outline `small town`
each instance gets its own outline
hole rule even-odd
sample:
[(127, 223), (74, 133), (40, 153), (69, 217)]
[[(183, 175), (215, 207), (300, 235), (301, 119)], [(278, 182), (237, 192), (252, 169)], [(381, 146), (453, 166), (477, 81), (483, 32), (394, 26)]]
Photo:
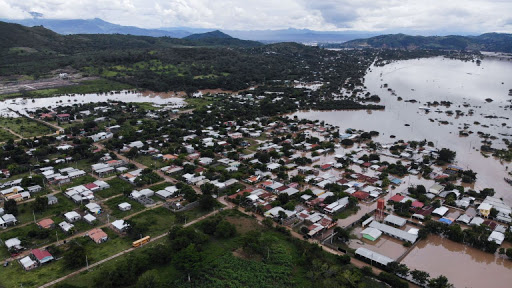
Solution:
[[(164, 106), (117, 102), (63, 105), (52, 110), (39, 109), (18, 117), (55, 129), (54, 134), (8, 142), (3, 145), (3, 155), (10, 164), (3, 169), (0, 190), (4, 203), (0, 219), (3, 266), (39, 275), (63, 265), (84, 269), (164, 237), (173, 226), (181, 223), (184, 227), (231, 209), (256, 219), (259, 223), (319, 246), (336, 255), (349, 256), (347, 262), (376, 271), (386, 270), (415, 285), (426, 285), (429, 273), (417, 270), (413, 271), (401, 263), (416, 246), (440, 236), (463, 246), (469, 246), (490, 254), (497, 252), (512, 258), (511, 207), (495, 196), (491, 188), (471, 189), (478, 176), (474, 171), (456, 165), (456, 153), (426, 140), (397, 140), (386, 144), (372, 141), (380, 132), (355, 130), (287, 115), (252, 117), (248, 111), (265, 101), (278, 105), (283, 98), (268, 92), (256, 97), (249, 93), (237, 95), (196, 95), (186, 104)], [(218, 99), (237, 107), (233, 116), (229, 114), (228, 104), (221, 104)]]

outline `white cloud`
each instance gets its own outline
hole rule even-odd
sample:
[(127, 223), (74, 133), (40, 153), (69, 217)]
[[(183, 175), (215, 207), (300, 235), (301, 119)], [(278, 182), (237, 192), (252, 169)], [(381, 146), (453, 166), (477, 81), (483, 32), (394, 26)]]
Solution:
[(407, 31), (448, 31), (474, 32), (495, 31), (512, 32), (510, 13), (512, 9), (512, 1), (508, 0), (375, 0), (218, 0), (109, 0), (0, 0), (0, 18), (29, 18), (31, 11), (42, 13), (45, 18), (72, 19), (80, 18), (84, 19), (101, 18), (112, 23), (150, 28), (180, 26), (251, 30), (255, 29), (306, 28), (318, 30), (334, 30)]

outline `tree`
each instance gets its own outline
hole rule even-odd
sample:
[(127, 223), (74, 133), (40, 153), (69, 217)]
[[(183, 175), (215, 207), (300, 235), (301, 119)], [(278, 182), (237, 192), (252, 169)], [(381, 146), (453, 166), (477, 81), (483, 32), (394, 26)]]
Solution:
[(334, 231), (336, 234), (337, 239), (343, 242), (346, 242), (350, 240), (350, 232), (347, 230), (341, 227), (337, 226), (334, 230)]
[(215, 199), (210, 195), (202, 195), (199, 201), (199, 205), (202, 210), (206, 211), (211, 210), (214, 206), (215, 208), (216, 203)]
[(446, 148), (444, 148), (439, 151), (439, 155), (438, 159), (441, 161), (443, 161), (449, 163), (455, 159), (456, 153), (456, 152)]
[(449, 283), (447, 277), (443, 276), (445, 275), (440, 275), (439, 277), (435, 278), (429, 280), (428, 287), (431, 288), (450, 288), (454, 287), (453, 285)]
[(18, 209), (16, 201), (12, 199), (11, 199), (7, 201), (6, 201), (4, 205), (4, 209), (6, 214), (13, 214), (14, 216), (18, 215)]
[(154, 288), (161, 287), (161, 285), (158, 272), (155, 270), (150, 270), (143, 273), (139, 278), (136, 287), (139, 288)]
[(507, 248), (506, 251), (506, 253), (505, 253), (507, 256), (508, 257), (511, 259), (512, 259), (512, 248)]
[(490, 215), (492, 218), (496, 218), (498, 215), (499, 211), (493, 207), (492, 209), (491, 207), (490, 214)]
[(46, 197), (40, 197), (39, 195), (37, 196), (36, 196), (35, 200), (32, 204), (32, 207), (35, 212), (42, 212), (46, 210), (48, 206), (48, 201)]
[(416, 192), (419, 194), (426, 194), (427, 192), (427, 191), (424, 185), (420, 185), (416, 186)]
[(77, 242), (74, 241), (69, 244), (69, 248), (64, 255), (63, 260), (65, 265), (63, 266), (70, 268), (76, 268), (83, 267), (86, 263), (86, 252), (85, 248), (77, 243)]
[(216, 230), (214, 233), (215, 236), (221, 238), (228, 238), (233, 237), (236, 233), (236, 227), (232, 224), (225, 220), (221, 220), (217, 225)]
[(410, 273), (413, 279), (422, 285), (423, 285), (427, 282), (429, 277), (430, 277), (429, 273), (428, 273), (424, 271), (416, 270), (416, 269), (410, 272)]
[(191, 282), (191, 277), (197, 274), (200, 270), (202, 263), (202, 256), (197, 250), (195, 244), (190, 244), (184, 249), (178, 252), (174, 258), (174, 263), (177, 269), (182, 271), (187, 274), (188, 282)]

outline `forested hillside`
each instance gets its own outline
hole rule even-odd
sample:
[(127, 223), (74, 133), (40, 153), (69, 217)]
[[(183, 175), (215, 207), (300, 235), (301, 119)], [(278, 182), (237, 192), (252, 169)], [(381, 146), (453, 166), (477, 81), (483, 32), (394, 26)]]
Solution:
[(19, 75), (30, 75), (37, 79), (59, 68), (69, 67), (80, 72), (85, 76), (98, 76), (130, 84), (136, 87), (159, 91), (180, 90), (193, 91), (204, 88), (221, 88), (231, 90), (243, 89), (252, 85), (277, 80), (297, 80), (312, 81), (320, 78), (337, 88), (347, 78), (361, 78), (373, 59), (373, 51), (349, 51), (337, 52), (291, 43), (264, 45), (257, 42), (240, 40), (219, 32), (207, 33), (194, 36), (192, 40), (163, 37), (159, 38), (139, 36), (94, 34), (80, 35), (60, 35), (41, 27), (28, 28), (17, 24), (0, 23), (0, 35), (3, 40), (0, 47), (1, 53), (10, 57), (2, 57), (0, 61), (0, 76)]
[(366, 47), (373, 48), (417, 49), (435, 49), (458, 50), (474, 50), (500, 52), (512, 53), (512, 34), (496, 33), (488, 33), (477, 36), (459, 36), (455, 35), (449, 36), (431, 36), (427, 37), (421, 36), (413, 36), (401, 34), (382, 35), (365, 39), (360, 39), (349, 41), (338, 46), (350, 48)]

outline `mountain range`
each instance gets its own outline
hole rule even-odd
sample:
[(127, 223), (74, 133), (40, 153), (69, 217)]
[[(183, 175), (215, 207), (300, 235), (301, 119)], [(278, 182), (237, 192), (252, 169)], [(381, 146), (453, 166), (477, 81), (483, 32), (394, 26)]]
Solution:
[[(28, 27), (37, 26), (43, 26), (60, 34), (126, 34), (140, 36), (183, 38), (193, 34), (211, 32), (217, 29), (184, 27), (167, 27), (156, 29), (147, 29), (131, 26), (124, 26), (108, 22), (98, 18), (90, 19), (76, 19), (66, 20), (54, 19), (35, 18), (31, 19), (0, 19), (1, 21), (20, 24)], [(306, 29), (298, 29), (288, 28), (290, 29), (268, 30), (239, 30), (219, 29), (224, 33), (228, 34), (236, 38), (247, 40), (267, 42), (297, 42), (301, 43), (308, 42), (342, 42), (355, 39), (376, 36), (378, 33), (355, 31), (317, 31)]]

